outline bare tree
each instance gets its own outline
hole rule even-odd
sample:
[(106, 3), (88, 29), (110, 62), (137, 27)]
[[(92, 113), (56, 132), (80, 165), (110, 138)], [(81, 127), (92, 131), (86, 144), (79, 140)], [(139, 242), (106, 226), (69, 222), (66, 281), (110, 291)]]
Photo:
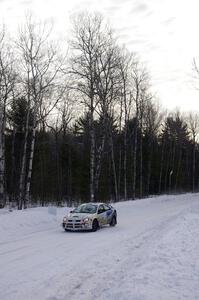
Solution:
[(132, 182), (133, 190), (133, 199), (135, 199), (136, 188), (137, 166), (137, 153), (138, 133), (138, 127), (140, 130), (140, 139), (141, 143), (140, 156), (140, 197), (142, 196), (142, 135), (142, 125), (145, 106), (145, 101), (147, 98), (148, 79), (148, 75), (146, 71), (138, 61), (134, 64), (132, 71), (132, 94), (135, 105), (135, 128), (133, 146), (134, 144), (133, 159), (133, 178)]
[(103, 43), (99, 53), (99, 50), (97, 54), (96, 75), (96, 79), (95, 83), (96, 89), (96, 96), (98, 99), (98, 106), (95, 108), (102, 121), (101, 131), (102, 130), (100, 145), (97, 147), (97, 153), (98, 153), (96, 161), (95, 180), (95, 194), (98, 191), (99, 179), (101, 171), (102, 158), (104, 150), (106, 135), (109, 140), (111, 151), (112, 163), (113, 169), (116, 201), (118, 196), (117, 188), (117, 177), (114, 158), (112, 132), (110, 126), (110, 120), (113, 114), (112, 115), (113, 108), (117, 102), (119, 93), (121, 88), (121, 79), (119, 67), (120, 61), (120, 55), (119, 50), (114, 41), (111, 31), (107, 31), (102, 38)]
[[(52, 111), (60, 99), (63, 92), (60, 86), (59, 77), (60, 72), (63, 62), (58, 59), (56, 48), (49, 39), (51, 31), (51, 27), (49, 28), (46, 23), (36, 22), (30, 14), (26, 19), (25, 25), (21, 27), (19, 35), (19, 40), (17, 43), (21, 59), (21, 70), (23, 77), (23, 86), (27, 97), (28, 107), (23, 154), (20, 178), (19, 209), (26, 207), (26, 203), (29, 201), (30, 195), (30, 189), (35, 144), (36, 130), (42, 114), (42, 118), (46, 118), (48, 114)], [(29, 132), (29, 125), (30, 111), (32, 112), (33, 118), (33, 124), (31, 130), (31, 137), (30, 154), (27, 161), (27, 140)]]
[[(196, 142), (196, 137), (198, 129), (198, 116), (197, 112), (196, 114), (191, 113), (188, 118), (188, 123), (189, 129), (192, 135), (193, 145), (193, 155), (192, 174), (192, 190), (194, 193), (195, 187), (195, 160)], [(195, 57), (193, 60), (192, 67), (193, 74), (194, 88), (197, 90), (199, 90), (198, 86), (199, 74), (199, 69), (197, 61)]]
[(124, 49), (122, 53), (121, 54), (119, 68), (120, 66), (121, 86), (121, 95), (120, 99), (121, 103), (121, 107), (123, 107), (124, 117), (124, 158), (123, 162), (124, 174), (124, 200), (127, 200), (127, 126), (130, 116), (132, 112), (132, 95), (130, 86), (131, 82), (130, 80), (130, 76), (134, 62), (133, 57), (133, 55), (129, 53)]
[(115, 80), (115, 68), (116, 60), (115, 49), (113, 45), (113, 40), (110, 31), (99, 14), (89, 15), (91, 14), (79, 14), (74, 20), (74, 27), (73, 40), (70, 42), (73, 50), (73, 56), (71, 60), (71, 69), (70, 74), (73, 74), (77, 82), (74, 87), (81, 95), (89, 113), (90, 131), (90, 200), (94, 202), (95, 192), (98, 188), (100, 169), (105, 137), (104, 132), (102, 135), (102, 140), (97, 152), (98, 163), (96, 167), (96, 146), (94, 126), (94, 118), (97, 111), (97, 106), (101, 110), (101, 114), (104, 121), (104, 125), (105, 127), (106, 117), (109, 107), (114, 95), (116, 81)]
[(9, 47), (6, 45), (5, 38), (5, 27), (0, 32), (0, 206), (4, 206), (6, 198), (5, 197), (5, 141), (6, 118), (6, 108), (9, 99), (12, 93), (15, 82), (16, 75), (14, 71), (13, 64), (14, 59)]
[[(44, 120), (47, 127), (51, 130), (54, 136), (55, 142), (55, 146), (56, 168), (56, 196), (57, 204), (58, 206), (61, 202), (63, 197), (62, 191), (63, 183), (65, 186), (68, 182), (63, 182), (63, 167), (61, 163), (60, 162), (60, 140), (62, 139), (63, 144), (65, 145), (66, 135), (68, 128), (73, 116), (73, 102), (70, 95), (69, 91), (63, 95), (62, 101), (57, 105), (57, 106), (55, 111), (49, 116), (48, 120)], [(69, 183), (71, 182), (71, 178), (68, 179)], [(68, 170), (69, 175), (71, 172), (71, 170)], [(54, 119), (54, 115), (56, 116)]]
[(95, 145), (94, 122), (94, 113), (96, 105), (96, 101), (95, 96), (96, 92), (95, 88), (96, 62), (96, 53), (97, 49), (101, 46), (99, 43), (99, 37), (101, 30), (102, 22), (102, 18), (98, 16), (93, 16), (82, 14), (76, 17), (74, 21), (74, 37), (71, 43), (72, 47), (74, 51), (74, 55), (71, 61), (71, 72), (78, 81), (75, 87), (81, 94), (83, 98), (84, 102), (88, 108), (89, 113), (90, 131), (90, 144), (91, 142), (90, 151), (90, 200), (94, 202), (94, 178), (95, 156)]

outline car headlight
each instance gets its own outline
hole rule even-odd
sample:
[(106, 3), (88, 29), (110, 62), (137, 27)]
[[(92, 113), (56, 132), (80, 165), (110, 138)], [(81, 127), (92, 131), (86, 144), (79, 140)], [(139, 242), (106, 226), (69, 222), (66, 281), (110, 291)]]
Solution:
[(87, 223), (91, 220), (87, 217), (84, 219), (83, 220), (84, 223)]
[(63, 219), (63, 222), (67, 222), (67, 218), (65, 216)]

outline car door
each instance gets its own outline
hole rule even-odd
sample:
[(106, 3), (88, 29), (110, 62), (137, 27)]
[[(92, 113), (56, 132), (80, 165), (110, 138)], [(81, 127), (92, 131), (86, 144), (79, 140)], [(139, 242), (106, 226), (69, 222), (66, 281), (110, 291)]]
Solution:
[(106, 212), (103, 205), (99, 205), (98, 210), (98, 214), (97, 212), (98, 216), (98, 221), (100, 226), (105, 225), (106, 223)]
[(103, 204), (106, 216), (106, 224), (109, 224), (111, 220), (113, 212), (111, 208), (109, 208), (111, 207), (105, 204)]

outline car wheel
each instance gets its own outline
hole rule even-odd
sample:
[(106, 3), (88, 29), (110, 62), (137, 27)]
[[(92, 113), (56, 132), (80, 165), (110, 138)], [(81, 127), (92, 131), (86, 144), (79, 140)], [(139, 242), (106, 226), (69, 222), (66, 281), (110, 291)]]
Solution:
[(112, 227), (116, 225), (116, 217), (114, 216), (111, 221), (110, 223), (110, 227), (111, 225)]
[(92, 224), (92, 230), (93, 232), (97, 231), (97, 230), (99, 226), (98, 222), (95, 218)]

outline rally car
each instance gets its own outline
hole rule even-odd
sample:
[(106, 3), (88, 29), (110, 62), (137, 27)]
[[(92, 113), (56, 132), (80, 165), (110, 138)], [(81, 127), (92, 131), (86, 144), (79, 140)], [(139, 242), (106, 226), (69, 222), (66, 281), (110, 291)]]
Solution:
[(117, 213), (115, 209), (110, 205), (102, 203), (84, 203), (86, 204), (82, 204), (76, 208), (72, 211), (66, 216), (63, 219), (62, 225), (65, 230), (74, 230), (72, 231), (79, 230), (90, 230), (95, 231), (99, 228), (103, 226), (108, 224), (111, 226), (115, 226), (117, 223)]

